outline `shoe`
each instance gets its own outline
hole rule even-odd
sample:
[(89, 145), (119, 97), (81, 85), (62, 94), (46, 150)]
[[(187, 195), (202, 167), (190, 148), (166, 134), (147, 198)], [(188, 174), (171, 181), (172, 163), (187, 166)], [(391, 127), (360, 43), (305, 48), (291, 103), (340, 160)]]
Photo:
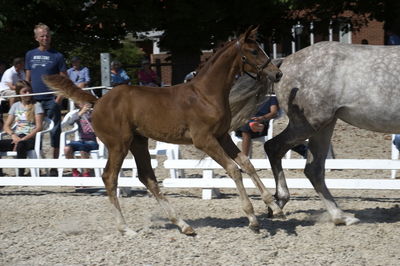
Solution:
[(82, 177), (91, 177), (90, 172), (84, 172), (82, 175)]
[(78, 170), (74, 169), (72, 171), (72, 176), (75, 177), (81, 177), (82, 176), (80, 172)]

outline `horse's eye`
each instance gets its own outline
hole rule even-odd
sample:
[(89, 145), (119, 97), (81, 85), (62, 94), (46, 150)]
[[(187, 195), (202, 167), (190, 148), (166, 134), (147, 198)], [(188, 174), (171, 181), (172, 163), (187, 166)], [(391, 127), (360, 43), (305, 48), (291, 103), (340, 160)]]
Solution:
[(257, 50), (253, 50), (250, 52), (254, 55), (258, 55), (258, 51)]

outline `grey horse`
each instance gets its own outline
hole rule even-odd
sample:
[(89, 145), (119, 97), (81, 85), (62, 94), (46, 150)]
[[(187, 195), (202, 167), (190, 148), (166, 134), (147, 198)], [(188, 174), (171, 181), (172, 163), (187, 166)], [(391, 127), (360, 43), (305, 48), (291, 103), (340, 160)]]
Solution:
[(281, 107), (285, 111), (289, 118), (288, 126), (278, 135), (264, 144), (264, 148), (268, 156), (276, 183), (276, 192), (275, 196), (278, 204), (282, 209), (290, 197), (282, 167), (281, 159), (289, 149), (309, 138), (309, 148), (304, 172), (323, 201), (334, 223), (348, 225), (360, 221), (352, 215), (341, 210), (333, 198), (325, 183), (325, 161), (336, 120), (340, 119), (354, 126), (369, 130), (386, 133), (400, 133), (400, 47), (392, 46), (351, 45), (334, 42), (320, 42), (297, 52), (285, 58), (280, 68), (283, 73), (283, 77), (280, 82), (276, 84), (275, 91)]

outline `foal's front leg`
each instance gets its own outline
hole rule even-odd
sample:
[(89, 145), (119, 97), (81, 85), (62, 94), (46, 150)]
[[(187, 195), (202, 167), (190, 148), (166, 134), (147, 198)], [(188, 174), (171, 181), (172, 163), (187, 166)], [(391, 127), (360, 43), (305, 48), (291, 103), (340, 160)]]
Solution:
[(256, 232), (260, 231), (259, 230), (259, 224), (257, 219), (254, 213), (254, 209), (252, 204), (246, 192), (245, 188), (243, 184), (242, 175), (238, 167), (226, 153), (215, 138), (211, 136), (207, 138), (197, 139), (193, 139), (193, 144), (198, 148), (206, 153), (224, 168), (227, 172), (227, 173), (234, 181), (238, 191), (242, 206), (244, 212), (247, 216), (249, 220), (249, 228)]
[(225, 134), (220, 140), (221, 145), (225, 151), (251, 178), (256, 187), (259, 189), (262, 198), (265, 204), (273, 211), (276, 216), (284, 216), (282, 210), (274, 200), (273, 196), (266, 188), (260, 179), (254, 167), (247, 156), (243, 153), (240, 150), (234, 143), (231, 138), (229, 134)]

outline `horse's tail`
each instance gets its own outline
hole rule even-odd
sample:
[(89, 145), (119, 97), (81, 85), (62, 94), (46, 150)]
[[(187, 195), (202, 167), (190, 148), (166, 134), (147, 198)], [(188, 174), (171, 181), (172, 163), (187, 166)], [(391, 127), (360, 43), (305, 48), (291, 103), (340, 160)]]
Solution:
[(96, 97), (88, 92), (83, 90), (75, 85), (70, 79), (64, 76), (56, 74), (57, 75), (51, 75), (43, 76), (43, 80), (46, 85), (53, 90), (56, 91), (63, 96), (72, 100), (77, 103), (93, 103), (93, 104), (97, 101)]

